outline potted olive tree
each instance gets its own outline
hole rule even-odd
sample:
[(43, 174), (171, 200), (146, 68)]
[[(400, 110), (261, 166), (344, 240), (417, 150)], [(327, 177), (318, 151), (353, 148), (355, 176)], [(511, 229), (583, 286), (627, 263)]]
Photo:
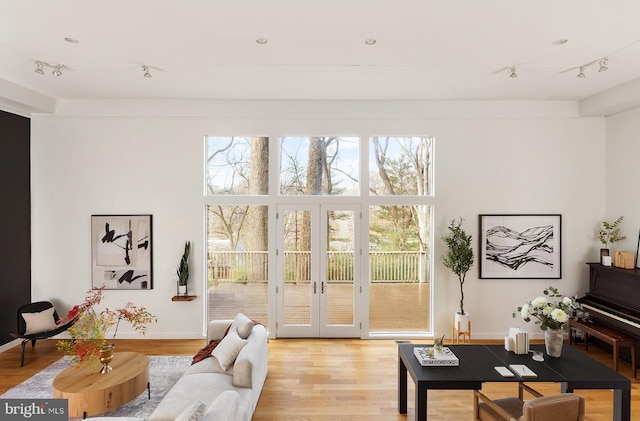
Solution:
[(601, 226), (598, 232), (598, 238), (603, 246), (600, 250), (601, 264), (607, 266), (611, 266), (611, 256), (609, 248), (609, 244), (613, 244), (626, 239), (626, 236), (621, 235), (619, 226), (623, 219), (623, 216), (621, 216), (613, 222), (602, 221)]
[(455, 314), (454, 326), (468, 326), (469, 313), (464, 310), (464, 292), (463, 287), (466, 275), (470, 269), (474, 262), (474, 254), (471, 245), (472, 236), (467, 234), (462, 227), (463, 220), (460, 216), (459, 220), (452, 219), (448, 227), (448, 234), (441, 238), (445, 243), (447, 247), (447, 251), (441, 258), (442, 263), (456, 275), (458, 279), (460, 288), (460, 295), (459, 310)]
[(190, 251), (190, 241), (185, 242), (184, 251), (182, 256), (178, 267), (176, 271), (178, 278), (178, 295), (188, 295), (187, 289), (187, 285), (189, 276), (189, 260), (188, 262)]

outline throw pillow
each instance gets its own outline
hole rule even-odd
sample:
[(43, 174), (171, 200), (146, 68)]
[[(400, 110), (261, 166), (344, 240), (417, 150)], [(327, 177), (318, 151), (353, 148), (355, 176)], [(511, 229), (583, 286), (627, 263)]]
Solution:
[(237, 332), (237, 331), (230, 331), (213, 350), (211, 354), (214, 357), (218, 360), (222, 369), (226, 371), (229, 367), (233, 365), (239, 353), (246, 343), (246, 339), (241, 339)]
[(33, 334), (53, 330), (58, 327), (56, 323), (53, 315), (55, 311), (54, 307), (49, 308), (40, 312), (32, 313), (22, 313), (22, 316), (26, 323), (26, 328), (25, 335)]
[(206, 409), (206, 405), (199, 401), (191, 405), (186, 408), (176, 417), (174, 421), (200, 421), (203, 417)]
[(239, 394), (234, 390), (226, 390), (216, 397), (212, 403), (209, 406), (204, 414), (203, 421), (226, 421), (238, 419), (238, 406)]
[(250, 334), (255, 323), (250, 319), (242, 313), (238, 313), (234, 319), (230, 327), (229, 331), (237, 330), (239, 336), (243, 339), (247, 339)]

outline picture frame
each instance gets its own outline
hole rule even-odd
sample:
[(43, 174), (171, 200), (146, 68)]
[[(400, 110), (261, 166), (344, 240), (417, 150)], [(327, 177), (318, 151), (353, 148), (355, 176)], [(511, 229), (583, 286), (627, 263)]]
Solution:
[(640, 269), (640, 234), (639, 234), (637, 250), (636, 255), (636, 261), (635, 268), (636, 268)]
[(558, 214), (480, 214), (479, 219), (479, 278), (490, 279), (561, 279), (561, 230), (562, 216)]
[(92, 288), (98, 288), (104, 285), (106, 289), (137, 290), (144, 290), (153, 289), (152, 258), (152, 215), (148, 214), (138, 215), (91, 215), (91, 224)]

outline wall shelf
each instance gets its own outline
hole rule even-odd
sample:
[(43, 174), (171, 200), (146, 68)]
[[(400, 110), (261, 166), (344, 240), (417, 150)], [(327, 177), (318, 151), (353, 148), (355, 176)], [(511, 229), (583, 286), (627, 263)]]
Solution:
[(194, 295), (180, 296), (177, 295), (172, 297), (172, 301), (192, 301), (196, 299), (198, 297)]

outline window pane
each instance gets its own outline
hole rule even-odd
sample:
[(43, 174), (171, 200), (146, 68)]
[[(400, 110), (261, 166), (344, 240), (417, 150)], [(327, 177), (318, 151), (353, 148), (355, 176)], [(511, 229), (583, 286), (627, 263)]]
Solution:
[(355, 137), (282, 137), (280, 144), (280, 194), (285, 195), (359, 195), (359, 139)]
[(370, 179), (369, 187), (372, 195), (410, 195), (427, 196), (432, 195), (432, 155), (434, 138), (430, 137), (371, 137), (370, 142), (369, 167)]
[(354, 237), (356, 220), (355, 212), (348, 210), (334, 210), (327, 213), (326, 246), (327, 244), (326, 257), (326, 317), (328, 325), (351, 325), (355, 323), (354, 305), (355, 301), (355, 285), (354, 262), (355, 241)]
[(249, 317), (262, 323), (268, 327), (268, 207), (243, 205), (231, 206), (223, 206), (209, 205), (207, 209), (208, 251), (208, 262), (207, 271), (209, 302), (208, 320), (223, 319), (233, 319), (238, 312), (244, 313)]
[(206, 167), (207, 181), (207, 195), (268, 195), (268, 172), (269, 154), (268, 150), (269, 142), (268, 137), (219, 137), (211, 136), (206, 138), (207, 146), (207, 163)]
[[(370, 280), (370, 332), (427, 331), (429, 326), (431, 284), (429, 270), (429, 250), (431, 227), (430, 206), (370, 206), (369, 236)], [(421, 213), (421, 218), (416, 217)]]
[(286, 210), (283, 214), (285, 231), (284, 236), (284, 246), (283, 289), (283, 308), (284, 312), (283, 319), (284, 323), (288, 325), (298, 324), (303, 325), (310, 325), (311, 321), (312, 294), (311, 281), (311, 252), (312, 238), (315, 234), (311, 227), (311, 211)]

